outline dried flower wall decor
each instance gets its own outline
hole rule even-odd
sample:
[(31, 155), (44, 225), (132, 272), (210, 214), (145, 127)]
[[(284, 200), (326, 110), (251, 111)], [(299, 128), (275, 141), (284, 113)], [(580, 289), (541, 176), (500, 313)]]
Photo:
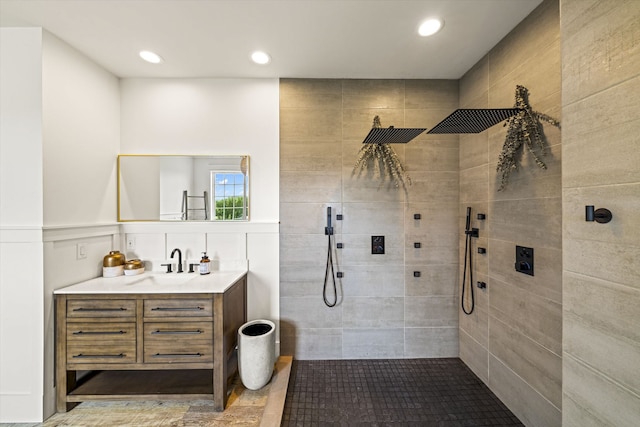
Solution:
[[(401, 185), (406, 191), (406, 186), (411, 184), (411, 180), (409, 176), (406, 172), (398, 156), (389, 143), (365, 143), (359, 151), (352, 173), (352, 175), (360, 176), (364, 170), (372, 170), (374, 178), (381, 178), (381, 187), (384, 181), (387, 176), (390, 183), (397, 187)], [(373, 120), (373, 128), (382, 128), (379, 116), (375, 116)]]
[(521, 154), (520, 150), (523, 144), (525, 144), (538, 166), (542, 169), (546, 169), (546, 164), (542, 161), (541, 157), (546, 155), (546, 142), (541, 121), (548, 123), (556, 127), (560, 128), (560, 122), (545, 114), (533, 110), (529, 103), (528, 96), (529, 96), (528, 89), (519, 85), (516, 87), (514, 107), (522, 110), (517, 114), (508, 118), (504, 126), (508, 126), (507, 133), (503, 148), (498, 160), (497, 171), (500, 177), (500, 186), (498, 191), (502, 191), (508, 183), (511, 172), (517, 169), (516, 156)]

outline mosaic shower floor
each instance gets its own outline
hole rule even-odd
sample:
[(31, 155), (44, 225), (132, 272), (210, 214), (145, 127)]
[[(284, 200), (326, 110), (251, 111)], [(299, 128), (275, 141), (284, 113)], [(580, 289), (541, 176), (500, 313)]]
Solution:
[(441, 427), (478, 426), (519, 426), (523, 425), (462, 361), (456, 358), (439, 359), (363, 360), (293, 361), (282, 423), (282, 427), (297, 426), (436, 426)]

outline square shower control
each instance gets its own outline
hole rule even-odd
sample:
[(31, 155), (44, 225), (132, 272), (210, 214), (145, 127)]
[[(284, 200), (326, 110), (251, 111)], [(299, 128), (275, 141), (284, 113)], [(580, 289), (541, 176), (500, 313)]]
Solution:
[(372, 236), (371, 239), (371, 253), (374, 254), (384, 254), (385, 252), (385, 237), (383, 236)]
[(515, 270), (524, 274), (534, 276), (534, 249), (532, 248), (520, 246), (516, 246), (516, 255)]

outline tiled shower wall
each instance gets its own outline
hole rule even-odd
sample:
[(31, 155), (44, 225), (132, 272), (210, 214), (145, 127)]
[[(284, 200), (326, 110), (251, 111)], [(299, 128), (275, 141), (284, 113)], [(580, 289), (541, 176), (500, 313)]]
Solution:
[[(640, 263), (640, 227), (637, 219), (640, 208), (640, 154), (638, 136), (640, 132), (640, 2), (616, 0), (563, 0), (561, 4), (563, 73), (563, 219), (564, 229), (563, 328), (563, 426), (637, 426), (640, 422)], [(585, 205), (609, 209), (613, 215), (612, 222), (605, 224), (585, 221)]]
[[(487, 282), (486, 290), (476, 290), (476, 309), (470, 317), (460, 312), (460, 357), (526, 425), (551, 427), (561, 425), (562, 389), (562, 236), (561, 145), (560, 130), (545, 124), (544, 129), (548, 143), (548, 154), (543, 158), (547, 166), (546, 170), (539, 169), (528, 152), (523, 153), (521, 166), (513, 173), (507, 187), (499, 193), (496, 166), (506, 133), (506, 127), (497, 125), (479, 134), (460, 136), (460, 216), (464, 216), (467, 205), (473, 208), (472, 226), (479, 228), (480, 237), (473, 242), (475, 281)], [(544, 2), (470, 70), (460, 80), (460, 108), (496, 108), (513, 106), (516, 85), (522, 85), (529, 89), (532, 108), (561, 120), (561, 81), (559, 9), (557, 0)], [(516, 244), (534, 248), (535, 275), (531, 276), (516, 272), (514, 268)], [(486, 213), (485, 221), (477, 221), (476, 213)], [(477, 247), (486, 247), (487, 253), (483, 255), (477, 253)], [(461, 266), (464, 241), (461, 235)]]
[[(449, 80), (335, 80), (283, 79), (280, 86), (280, 296), (281, 352), (302, 359), (445, 357), (458, 355), (457, 273), (458, 253), (458, 136), (421, 134), (409, 144), (393, 144), (413, 182), (407, 189), (391, 187), (370, 175), (352, 176), (352, 169), (363, 140), (371, 128), (374, 116), (379, 115), (383, 126), (431, 128), (458, 107), (458, 82)], [(334, 251), (338, 270), (344, 273), (344, 278), (338, 279), (339, 301), (335, 308), (326, 308), (322, 296), (328, 245), (324, 230), (328, 206), (334, 211), (335, 242), (343, 243), (344, 248)], [(371, 255), (372, 235), (385, 235), (386, 251), (385, 255)], [(342, 221), (335, 221), (336, 212), (345, 216)], [(421, 220), (413, 220), (414, 213), (421, 213)], [(414, 271), (420, 271), (420, 277), (414, 277)], [(418, 241), (422, 248), (413, 247)]]

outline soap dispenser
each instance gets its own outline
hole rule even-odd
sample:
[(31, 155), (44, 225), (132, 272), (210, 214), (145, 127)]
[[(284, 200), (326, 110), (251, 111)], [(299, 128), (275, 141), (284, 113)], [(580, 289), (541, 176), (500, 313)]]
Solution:
[(210, 273), (210, 264), (211, 266), (210, 260), (207, 255), (206, 252), (203, 252), (203, 255), (200, 261), (199, 270), (200, 275), (205, 275)]

